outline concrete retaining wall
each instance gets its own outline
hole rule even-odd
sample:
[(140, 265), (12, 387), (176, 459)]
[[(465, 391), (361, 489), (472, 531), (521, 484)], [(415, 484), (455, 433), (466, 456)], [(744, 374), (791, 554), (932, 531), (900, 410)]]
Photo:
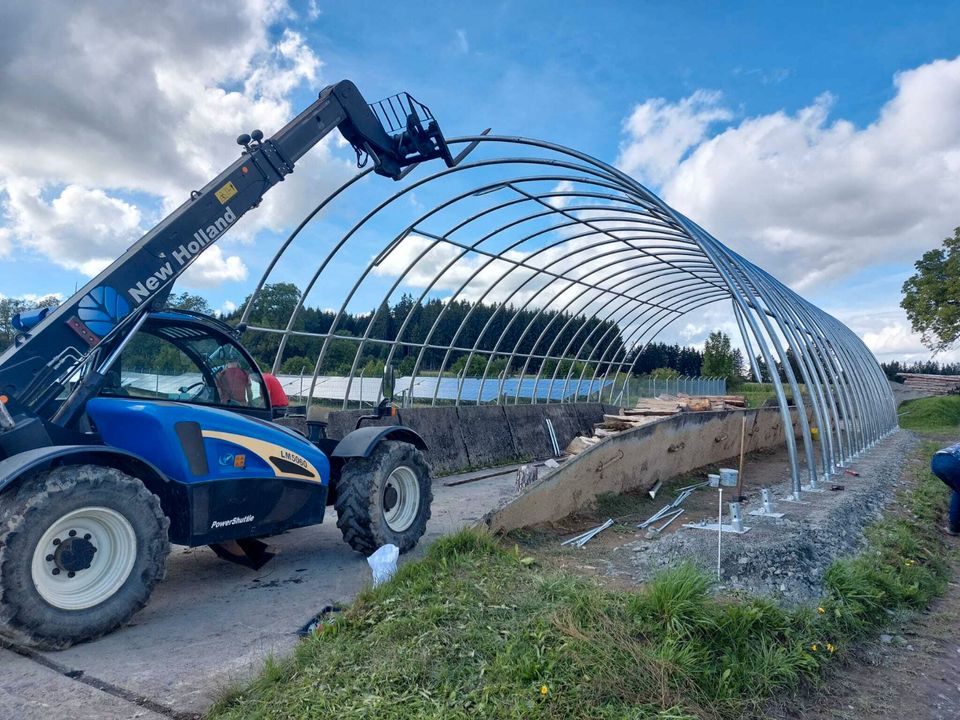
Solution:
[[(561, 452), (578, 433), (592, 433), (593, 425), (602, 421), (603, 413), (619, 411), (597, 403), (576, 404), (555, 404), (410, 408), (401, 411), (402, 423), (421, 434), (428, 446), (427, 459), (435, 476), (473, 469), (544, 459), (555, 456), (545, 420), (549, 418), (553, 424)], [(366, 413), (358, 410), (332, 412), (328, 415), (328, 437), (340, 439), (355, 427), (357, 418)], [(305, 432), (305, 421), (292, 418), (283, 422)], [(396, 418), (383, 418), (378, 424), (397, 424)]]
[[(493, 532), (503, 532), (533, 524), (557, 521), (591, 504), (599, 494), (617, 493), (648, 487), (659, 480), (666, 480), (689, 471), (739, 454), (742, 418), (746, 415), (746, 451), (779, 446), (786, 442), (779, 409), (761, 408), (756, 410), (691, 413), (683, 413), (611, 437), (550, 472), (524, 493), (486, 517), (485, 522)], [(793, 431), (797, 432), (798, 423), (795, 419)]]

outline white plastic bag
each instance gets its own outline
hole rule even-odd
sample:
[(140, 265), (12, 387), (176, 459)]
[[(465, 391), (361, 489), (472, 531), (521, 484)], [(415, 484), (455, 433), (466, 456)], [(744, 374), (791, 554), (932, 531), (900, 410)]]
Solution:
[(397, 569), (397, 563), (399, 555), (399, 548), (392, 544), (387, 544), (377, 549), (367, 560), (371, 568), (373, 577), (373, 586), (375, 587), (388, 580), (394, 575)]

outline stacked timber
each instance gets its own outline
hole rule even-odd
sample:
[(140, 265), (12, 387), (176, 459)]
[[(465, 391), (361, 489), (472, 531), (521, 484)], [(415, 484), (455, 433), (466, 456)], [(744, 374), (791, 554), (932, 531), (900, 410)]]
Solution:
[(898, 373), (898, 376), (903, 378), (905, 387), (913, 390), (934, 395), (944, 395), (958, 392), (960, 388), (960, 375), (939, 375), (912, 373)]
[(634, 408), (621, 408), (618, 413), (603, 414), (603, 422), (594, 425), (593, 437), (577, 436), (564, 451), (568, 455), (576, 455), (607, 437), (650, 424), (654, 423), (664, 418), (683, 412), (703, 412), (746, 408), (744, 396), (693, 396), (679, 394), (677, 395), (661, 395), (656, 398), (642, 398)]

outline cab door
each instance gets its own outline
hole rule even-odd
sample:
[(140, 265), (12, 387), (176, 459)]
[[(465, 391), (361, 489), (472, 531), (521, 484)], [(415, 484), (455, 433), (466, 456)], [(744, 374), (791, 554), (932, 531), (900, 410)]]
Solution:
[(108, 372), (105, 384), (100, 394), (106, 396), (175, 401), (215, 407), (266, 419), (271, 417), (268, 396), (261, 373), (240, 345), (227, 335), (203, 323), (150, 318), (124, 349), (119, 359)]

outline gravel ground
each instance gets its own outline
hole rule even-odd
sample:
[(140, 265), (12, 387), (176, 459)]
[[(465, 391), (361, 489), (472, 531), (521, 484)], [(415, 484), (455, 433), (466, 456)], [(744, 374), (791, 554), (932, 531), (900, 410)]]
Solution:
[[(863, 543), (863, 528), (879, 517), (899, 485), (904, 464), (918, 441), (911, 432), (901, 431), (887, 438), (853, 464), (861, 476), (837, 475), (828, 485), (842, 485), (844, 490), (802, 494), (803, 504), (782, 501), (790, 489), (787, 481), (769, 485), (774, 491), (775, 511), (787, 513), (785, 518), (777, 519), (751, 516), (746, 513), (759, 505), (758, 497), (744, 507), (744, 524), (752, 529), (742, 535), (724, 533), (722, 537), (720, 589), (727, 592), (744, 591), (790, 604), (813, 600), (821, 595), (823, 573), (836, 558), (856, 553)], [(630, 574), (634, 582), (643, 583), (655, 572), (683, 561), (692, 561), (706, 569), (717, 568), (717, 532), (703, 530), (671, 527), (672, 532), (654, 540), (640, 538), (620, 548), (631, 553)], [(701, 493), (700, 512), (686, 512), (687, 522), (703, 520), (716, 523), (717, 500), (712, 490), (713, 515), (706, 515), (707, 493)]]

